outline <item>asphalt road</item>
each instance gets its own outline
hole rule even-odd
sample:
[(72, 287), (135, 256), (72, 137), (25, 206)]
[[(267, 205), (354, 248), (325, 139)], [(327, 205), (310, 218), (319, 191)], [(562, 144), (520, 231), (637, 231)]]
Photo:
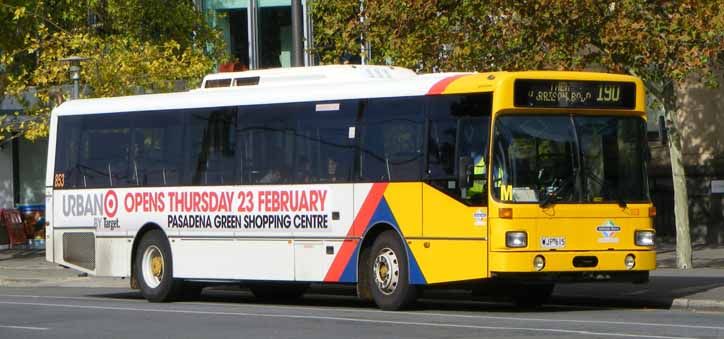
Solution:
[(310, 293), (298, 301), (283, 303), (261, 303), (243, 291), (206, 290), (200, 301), (156, 304), (143, 300), (137, 292), (125, 289), (79, 288), (0, 288), (0, 338), (292, 338), (599, 338), (724, 338), (724, 313), (691, 312), (641, 308), (599, 307), (567, 300), (566, 305), (549, 305), (537, 310), (520, 310), (505, 302), (472, 301), (460, 296), (425, 298), (415, 310), (399, 312), (381, 311), (339, 291), (335, 295)]

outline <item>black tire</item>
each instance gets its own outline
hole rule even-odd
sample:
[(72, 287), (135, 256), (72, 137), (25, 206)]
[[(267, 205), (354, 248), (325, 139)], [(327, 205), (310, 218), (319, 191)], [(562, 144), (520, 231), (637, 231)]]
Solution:
[[(174, 279), (173, 274), (172, 257), (169, 243), (164, 233), (159, 230), (151, 230), (143, 236), (138, 246), (134, 264), (137, 275), (137, 280), (143, 296), (150, 302), (167, 302), (175, 300), (179, 295), (183, 287), (183, 281), (179, 279)], [(160, 254), (162, 266), (160, 272), (155, 272), (153, 268), (148, 267), (144, 273), (144, 255), (149, 251), (149, 257), (153, 257), (153, 253)]]
[(409, 270), (407, 252), (396, 232), (389, 230), (381, 233), (375, 240), (369, 253), (369, 257), (363, 261), (367, 266), (364, 270), (364, 274), (368, 275), (366, 279), (373, 299), (376, 305), (383, 310), (399, 310), (411, 306), (416, 300), (419, 288), (409, 283)]
[(286, 282), (259, 282), (257, 283), (249, 283), (244, 286), (248, 287), (257, 299), (272, 301), (278, 301), (298, 299), (306, 292), (310, 285), (306, 283)]
[(519, 287), (513, 296), (516, 306), (524, 308), (538, 308), (547, 303), (550, 302), (555, 285), (551, 283), (550, 284), (546, 284), (524, 285)]

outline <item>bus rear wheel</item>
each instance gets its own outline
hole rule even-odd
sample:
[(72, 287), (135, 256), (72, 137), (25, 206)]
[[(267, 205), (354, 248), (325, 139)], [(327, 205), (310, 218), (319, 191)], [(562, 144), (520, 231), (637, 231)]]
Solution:
[(413, 304), (417, 297), (417, 288), (409, 283), (409, 273), (407, 253), (397, 234), (392, 230), (382, 232), (375, 240), (370, 251), (370, 257), (365, 260), (367, 264), (366, 271), (370, 291), (377, 306), (384, 310), (398, 310), (408, 307)]
[(149, 301), (154, 302), (166, 302), (171, 301), (177, 298), (183, 286), (183, 280), (173, 278), (172, 261), (170, 246), (163, 232), (159, 230), (151, 230), (143, 236), (139, 244), (135, 257), (135, 269), (137, 273), (138, 284), (144, 297)]

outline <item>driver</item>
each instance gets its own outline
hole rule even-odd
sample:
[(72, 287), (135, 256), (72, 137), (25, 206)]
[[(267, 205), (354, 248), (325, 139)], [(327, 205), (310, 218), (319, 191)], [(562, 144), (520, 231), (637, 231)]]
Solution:
[(472, 120), (463, 127), (463, 151), (466, 147), (470, 150), (468, 152), (473, 165), (473, 181), (471, 186), (464, 195), (468, 199), (478, 201), (482, 199), (484, 193), (486, 181), (486, 150), (484, 146), (485, 142), (481, 135), (481, 132), (473, 122), (476, 120)]

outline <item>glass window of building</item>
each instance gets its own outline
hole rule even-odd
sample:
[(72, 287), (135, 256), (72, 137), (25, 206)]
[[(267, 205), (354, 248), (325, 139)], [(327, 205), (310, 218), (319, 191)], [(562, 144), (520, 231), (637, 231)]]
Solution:
[(231, 62), (219, 66), (221, 71), (241, 71), (249, 69), (285, 67), (291, 67), (292, 40), (291, 19), (291, 0), (230, 0), (220, 1), (204, 0), (202, 6), (207, 13), (211, 25), (220, 29), (227, 45), (227, 51), (231, 57)]

